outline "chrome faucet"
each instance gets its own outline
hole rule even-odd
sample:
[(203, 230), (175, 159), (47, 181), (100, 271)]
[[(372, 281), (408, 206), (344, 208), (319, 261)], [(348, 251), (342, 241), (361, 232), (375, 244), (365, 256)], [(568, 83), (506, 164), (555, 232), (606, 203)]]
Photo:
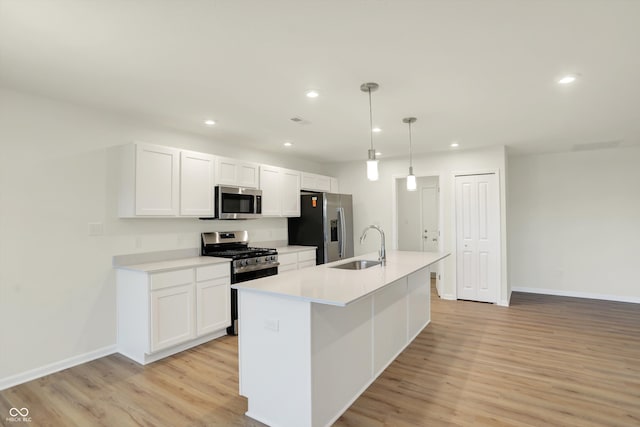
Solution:
[(366, 237), (368, 230), (373, 229), (377, 230), (380, 234), (381, 238), (381, 245), (379, 253), (379, 261), (381, 261), (382, 265), (386, 265), (386, 258), (385, 239), (385, 235), (382, 229), (375, 225), (370, 225), (364, 230), (360, 238), (360, 243), (362, 244)]

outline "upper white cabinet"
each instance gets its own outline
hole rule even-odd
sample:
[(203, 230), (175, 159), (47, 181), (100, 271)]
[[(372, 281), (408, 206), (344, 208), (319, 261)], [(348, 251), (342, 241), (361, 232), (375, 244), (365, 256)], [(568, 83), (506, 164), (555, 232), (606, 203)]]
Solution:
[(121, 182), (119, 206), (119, 215), (124, 217), (141, 216), (174, 216), (178, 214), (179, 204), (179, 150), (174, 148), (147, 144), (138, 143), (124, 146), (121, 153), (122, 159)]
[(216, 178), (216, 185), (223, 185), (253, 188), (258, 188), (259, 184), (259, 165), (255, 163), (241, 161), (229, 158), (217, 157)]
[(302, 172), (301, 181), (301, 188), (304, 190), (323, 192), (331, 192), (331, 178), (327, 176), (324, 176), (310, 173)]
[(272, 166), (264, 165), (260, 165), (260, 188), (262, 191), (262, 212), (263, 216), (280, 216), (291, 217), (300, 216), (300, 188), (301, 182), (300, 172)]
[(214, 199), (213, 195), (214, 191), (215, 167), (216, 160), (214, 156), (207, 154), (189, 151), (180, 151), (180, 216), (193, 216), (197, 217), (212, 216), (214, 212)]

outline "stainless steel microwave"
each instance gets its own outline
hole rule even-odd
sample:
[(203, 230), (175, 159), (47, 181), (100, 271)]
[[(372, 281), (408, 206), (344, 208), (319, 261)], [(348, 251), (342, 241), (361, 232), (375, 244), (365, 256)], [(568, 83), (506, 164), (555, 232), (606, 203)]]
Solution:
[(251, 219), (260, 218), (262, 213), (262, 190), (238, 187), (215, 186), (215, 219)]

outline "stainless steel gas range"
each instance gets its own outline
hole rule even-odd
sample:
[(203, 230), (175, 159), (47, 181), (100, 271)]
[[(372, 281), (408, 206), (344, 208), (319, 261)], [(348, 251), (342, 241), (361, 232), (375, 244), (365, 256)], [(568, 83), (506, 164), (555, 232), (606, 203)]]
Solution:
[[(202, 233), (201, 255), (208, 256), (228, 258), (232, 259), (231, 266), (231, 284), (278, 274), (278, 255), (276, 249), (268, 248), (257, 248), (248, 246), (248, 231), (232, 231), (230, 232), (216, 232)], [(237, 335), (238, 331), (237, 324), (238, 315), (237, 300), (237, 290), (231, 289), (231, 304), (232, 324), (227, 330), (228, 335)]]

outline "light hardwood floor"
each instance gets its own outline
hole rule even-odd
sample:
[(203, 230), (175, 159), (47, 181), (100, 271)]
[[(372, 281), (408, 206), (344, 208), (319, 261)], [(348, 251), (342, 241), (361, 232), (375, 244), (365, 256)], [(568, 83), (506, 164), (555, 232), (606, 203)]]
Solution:
[[(420, 335), (334, 425), (345, 426), (640, 426), (640, 305), (528, 294), (514, 293), (510, 308), (463, 301), (441, 301), (433, 294), (432, 322)], [(29, 408), (33, 426), (262, 426), (244, 415), (246, 400), (238, 395), (237, 356), (237, 338), (225, 337), (144, 367), (118, 355), (110, 356), (0, 392), (0, 424), (21, 425), (5, 421), (10, 407)]]

